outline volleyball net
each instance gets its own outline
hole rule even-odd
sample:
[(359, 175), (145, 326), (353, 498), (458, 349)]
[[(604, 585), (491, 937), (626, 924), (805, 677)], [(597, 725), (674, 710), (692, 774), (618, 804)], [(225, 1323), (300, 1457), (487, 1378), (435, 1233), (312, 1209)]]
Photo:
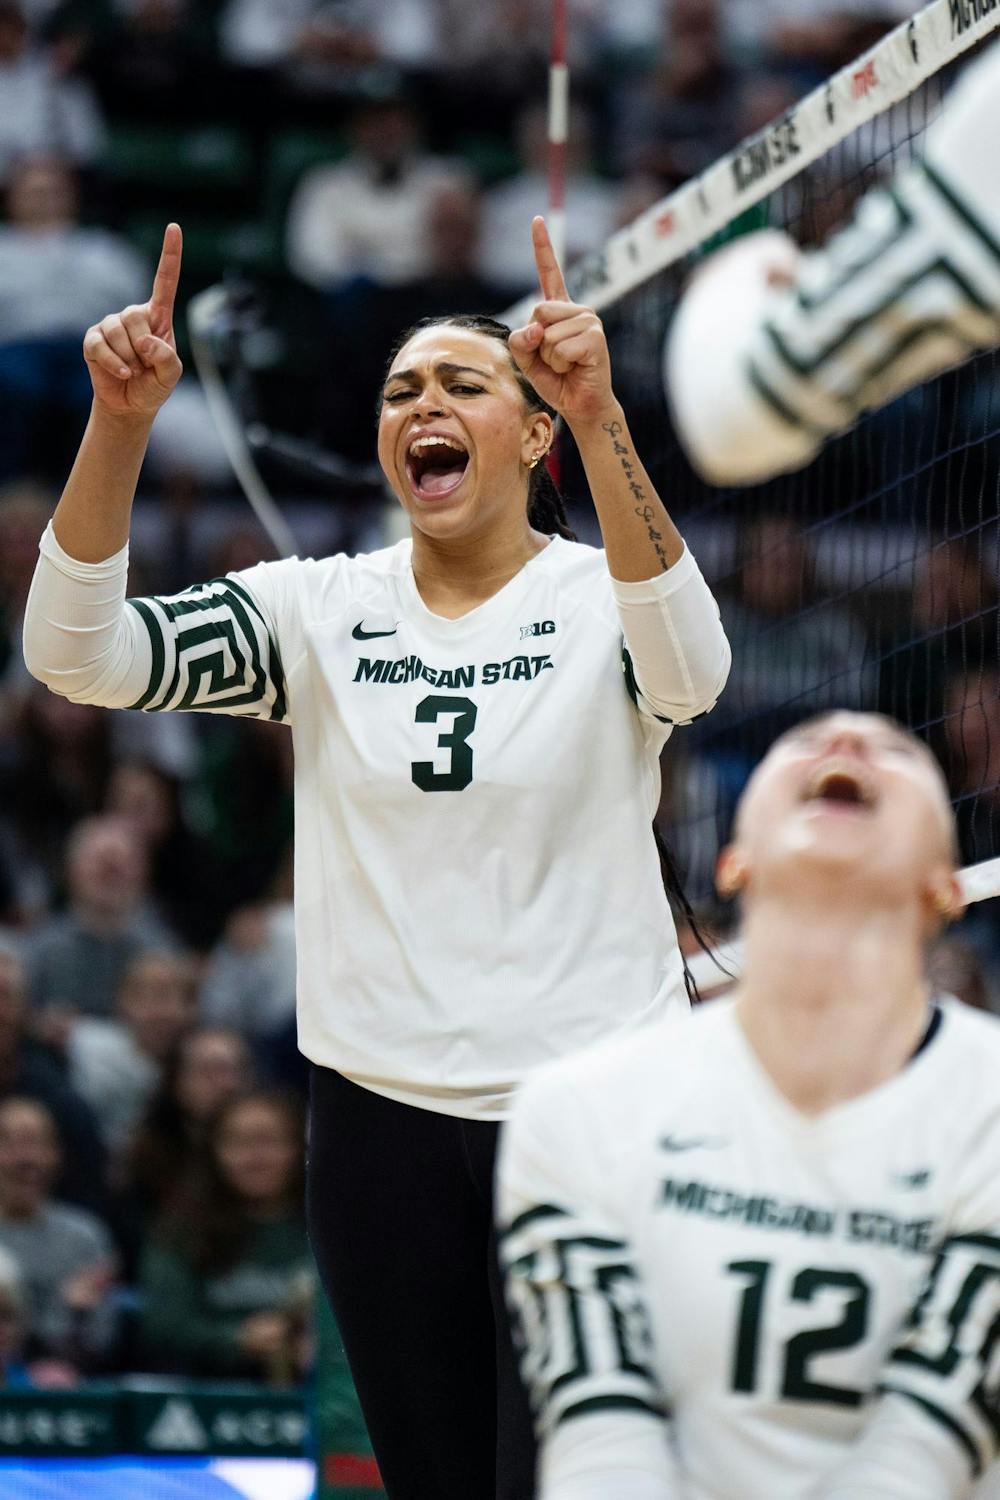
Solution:
[[(894, 187), (909, 164), (921, 161), (927, 134), (958, 82), (991, 46), (1000, 62), (1000, 4), (995, 0), (937, 0), (764, 129), (614, 236), (602, 252), (568, 269), (571, 295), (600, 309), (608, 332), (617, 387), (645, 463), (719, 598), (735, 655), (731, 681), (714, 712), (674, 737), (666, 757), (660, 820), (695, 902), (711, 899), (713, 862), (748, 774), (777, 734), (809, 715), (834, 707), (883, 710), (925, 737), (944, 765), (958, 820), (969, 901), (1000, 895), (1000, 625), (998, 576), (1000, 500), (1000, 358), (991, 349), (861, 416), (838, 438), (816, 437), (819, 455), (799, 470), (737, 488), (709, 484), (696, 473), (681, 446), (665, 393), (664, 350), (668, 331), (690, 275), (719, 245), (765, 227), (787, 231), (801, 247), (824, 246), (871, 192), (885, 201), (867, 217), (906, 220), (909, 200)], [(1000, 248), (979, 223), (961, 223), (961, 204), (948, 199), (940, 212), (970, 244), (920, 273), (929, 322), (957, 297), (968, 316), (951, 363), (977, 344), (1000, 343)], [(829, 345), (850, 361), (861, 349), (871, 371), (912, 361), (916, 373), (927, 344), (887, 299), (876, 336), (854, 324), (834, 329)], [(809, 369), (773, 334), (778, 372), (765, 391), (782, 420), (827, 410), (808, 382)], [(872, 257), (848, 234), (839, 249), (841, 286)], [(569, 443), (563, 443), (563, 480), (570, 496), (586, 492)], [(963, 259), (966, 248), (996, 280), (996, 302)], [(708, 405), (720, 343), (700, 351)], [(507, 317), (523, 322), (534, 299), (524, 299)], [(992, 135), (1000, 151), (1000, 80)]]

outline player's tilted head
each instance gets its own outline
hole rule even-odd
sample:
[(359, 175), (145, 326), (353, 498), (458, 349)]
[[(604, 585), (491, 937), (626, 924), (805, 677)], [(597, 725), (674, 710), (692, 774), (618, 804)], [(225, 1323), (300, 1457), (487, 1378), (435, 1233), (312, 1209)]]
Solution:
[(554, 414), (513, 362), (508, 346), (510, 328), (488, 316), (463, 314), (422, 321), (401, 336), (391, 354), (378, 404), (378, 445), (380, 462), (394, 492), (416, 528), (441, 539), (482, 532), (516, 508), (537, 530), (571, 536), (560, 496), (547, 473), (544, 460), (552, 443)]
[(944, 778), (936, 759), (922, 741), (893, 720), (880, 714), (837, 711), (808, 719), (779, 738), (752, 775), (738, 806), (733, 841), (719, 859), (719, 886), (726, 895), (741, 889), (747, 899), (812, 891), (823, 901), (856, 902), (860, 911), (916, 903), (926, 908), (929, 930), (961, 905), (955, 873), (957, 858), (955, 826)]

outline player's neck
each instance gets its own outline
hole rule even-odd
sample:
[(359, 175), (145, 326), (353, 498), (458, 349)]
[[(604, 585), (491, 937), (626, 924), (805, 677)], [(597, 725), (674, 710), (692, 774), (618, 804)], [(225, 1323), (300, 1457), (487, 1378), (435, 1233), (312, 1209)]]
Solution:
[(744, 922), (745, 968), (736, 1011), (748, 1040), (778, 1089), (801, 1112), (813, 1115), (876, 1088), (904, 1068), (919, 1043), (927, 1021), (928, 986), (923, 973), (923, 947), (916, 917), (896, 910), (790, 910), (788, 899), (755, 909)]
[(433, 613), (452, 618), (458, 618), (496, 594), (534, 557), (548, 544), (549, 538), (529, 527), (521, 520), (517, 524), (503, 527), (489, 534), (443, 539), (428, 536), (415, 528), (413, 534), (412, 566), (415, 583), (424, 602)]

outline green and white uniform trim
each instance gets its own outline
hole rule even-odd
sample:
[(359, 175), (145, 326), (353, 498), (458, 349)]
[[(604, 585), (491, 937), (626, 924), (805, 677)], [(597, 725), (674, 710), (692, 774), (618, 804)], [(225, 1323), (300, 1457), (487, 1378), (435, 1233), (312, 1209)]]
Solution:
[(173, 596), (126, 600), (148, 634), (151, 657), (150, 679), (142, 695), (128, 707), (148, 711), (193, 709), (247, 715), (278, 721), (286, 718), (285, 681), (280, 654), (269, 625), (252, 595), (234, 579), (222, 577)]

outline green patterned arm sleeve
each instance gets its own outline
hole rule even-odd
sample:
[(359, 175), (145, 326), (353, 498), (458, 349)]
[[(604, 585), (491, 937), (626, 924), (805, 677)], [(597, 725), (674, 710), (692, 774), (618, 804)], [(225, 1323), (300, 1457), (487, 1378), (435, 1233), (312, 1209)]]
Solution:
[(236, 578), (219, 578), (172, 596), (135, 598), (126, 601), (148, 636), (151, 656), (149, 679), (141, 696), (128, 706), (142, 711), (191, 710), (250, 716), (281, 722), (287, 718), (284, 672), (275, 634), (255, 598)]

